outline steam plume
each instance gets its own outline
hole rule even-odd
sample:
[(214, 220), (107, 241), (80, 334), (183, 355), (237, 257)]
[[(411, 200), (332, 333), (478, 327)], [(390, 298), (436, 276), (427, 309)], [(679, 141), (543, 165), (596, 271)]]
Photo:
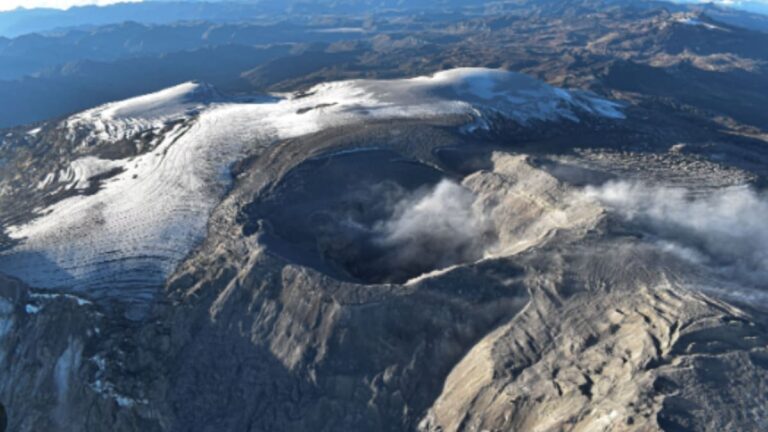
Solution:
[(690, 191), (682, 188), (654, 187), (639, 183), (623, 182), (611, 182), (597, 188), (586, 188), (586, 194), (597, 199), (610, 209), (615, 211), (628, 221), (638, 225), (649, 234), (656, 237), (659, 245), (690, 261), (705, 265), (750, 284), (765, 287), (768, 274), (768, 198), (747, 187), (734, 187), (697, 195)]

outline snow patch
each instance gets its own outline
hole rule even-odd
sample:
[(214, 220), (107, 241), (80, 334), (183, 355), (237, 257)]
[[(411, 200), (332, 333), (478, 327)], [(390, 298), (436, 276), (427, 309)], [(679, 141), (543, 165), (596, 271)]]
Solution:
[(63, 298), (71, 300), (76, 302), (78, 306), (92, 305), (91, 301), (71, 294), (49, 293), (30, 293), (30, 297), (34, 299), (51, 301), (59, 298)]
[(56, 361), (53, 372), (53, 378), (56, 390), (57, 398), (57, 405), (54, 411), (54, 417), (60, 425), (66, 424), (70, 414), (69, 406), (71, 385), (72, 379), (77, 373), (80, 367), (81, 362), (83, 345), (79, 340), (70, 338), (66, 348)]
[(682, 15), (675, 18), (675, 22), (677, 22), (685, 25), (696, 26), (700, 26), (706, 28), (710, 30), (719, 30), (724, 31), (725, 29), (721, 27), (705, 22), (695, 16), (686, 15)]
[(37, 188), (41, 190), (58, 183), (64, 189), (85, 189), (89, 187), (92, 179), (97, 176), (105, 174), (113, 170), (123, 168), (125, 161), (117, 160), (107, 160), (89, 156), (71, 162), (70, 166), (56, 173), (49, 173), (38, 183)]
[(94, 391), (103, 397), (112, 399), (122, 408), (129, 408), (139, 404), (147, 405), (149, 401), (145, 399), (138, 399), (127, 396), (117, 391), (114, 384), (104, 379), (107, 369), (107, 360), (103, 355), (97, 354), (89, 359), (97, 366), (96, 379), (88, 386)]
[(179, 115), (198, 105), (199, 100), (196, 96), (207, 90), (206, 86), (198, 83), (188, 82), (158, 92), (133, 98), (120, 102), (105, 105), (90, 113), (98, 115), (102, 118), (111, 120), (142, 119), (150, 119), (167, 118)]
[(42, 308), (39, 306), (31, 304), (27, 304), (26, 306), (25, 304), (25, 312), (28, 314), (33, 315), (39, 313)]
[(57, 360), (54, 370), (54, 379), (59, 397), (60, 399), (64, 397), (69, 390), (70, 380), (73, 373), (78, 369), (80, 365), (82, 346), (79, 341), (70, 339), (68, 343), (67, 347)]
[(66, 125), (72, 137), (77, 136), (77, 130), (84, 130), (88, 133), (83, 143), (88, 143), (96, 140), (110, 142), (116, 142), (124, 139), (128, 139), (142, 132), (162, 129), (168, 122), (188, 118), (211, 103), (222, 98), (210, 85), (193, 82), (187, 82), (158, 92), (121, 101), (107, 104), (74, 116), (66, 121)]

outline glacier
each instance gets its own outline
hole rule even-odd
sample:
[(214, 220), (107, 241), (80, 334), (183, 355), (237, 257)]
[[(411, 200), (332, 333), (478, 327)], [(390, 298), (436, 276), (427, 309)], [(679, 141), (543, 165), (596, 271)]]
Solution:
[(620, 104), (584, 91), (560, 89), (521, 74), (495, 69), (461, 68), (415, 78), (391, 80), (357, 80), (323, 83), (301, 93), (277, 94), (272, 98), (243, 100), (226, 98), (204, 83), (186, 83), (160, 92), (98, 107), (64, 120), (61, 127), (89, 132), (84, 139), (117, 142), (147, 130), (164, 130), (157, 145), (144, 154), (120, 160), (101, 160), (92, 156), (70, 161), (70, 169), (60, 173), (49, 173), (40, 183), (59, 182), (62, 189), (87, 187), (89, 177), (107, 170), (120, 170), (95, 193), (77, 195), (55, 202), (28, 223), (7, 227), (8, 234), (19, 243), (0, 254), (0, 271), (20, 279), (34, 287), (70, 292), (96, 300), (108, 298), (141, 303), (151, 299), (177, 265), (205, 237), (209, 215), (223, 197), (231, 183), (230, 166), (238, 160), (280, 140), (311, 134), (325, 129), (380, 120), (429, 119), (456, 116), (469, 124), (488, 124), (488, 118), (500, 115), (524, 125), (550, 121), (577, 121), (585, 115), (614, 119), (624, 118)]

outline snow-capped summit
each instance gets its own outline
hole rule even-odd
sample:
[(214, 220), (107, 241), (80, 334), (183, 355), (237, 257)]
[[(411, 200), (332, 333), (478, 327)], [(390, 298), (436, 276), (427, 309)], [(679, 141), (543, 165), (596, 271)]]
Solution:
[(462, 121), (487, 124), (486, 114), (501, 115), (524, 124), (533, 121), (577, 121), (580, 115), (594, 115), (616, 119), (623, 117), (617, 104), (584, 92), (559, 89), (520, 74), (499, 70), (474, 68), (445, 71), (428, 77), (393, 80), (356, 80), (320, 84), (308, 91), (259, 102), (229, 102), (208, 85), (188, 82), (159, 92), (108, 104), (74, 116), (64, 123), (71, 129), (80, 128), (94, 132), (98, 140), (114, 143), (150, 129), (160, 131), (157, 144), (146, 153), (121, 160), (102, 160), (92, 157), (70, 161), (71, 169), (49, 174), (39, 180), (43, 188), (55, 180), (71, 182), (70, 190), (88, 187), (90, 175), (110, 173), (99, 191), (91, 195), (75, 195), (57, 202), (42, 211), (42, 216), (7, 230), (19, 244), (0, 255), (0, 271), (21, 278), (32, 286), (70, 290), (95, 297), (123, 297), (135, 300), (150, 297), (187, 253), (204, 237), (209, 214), (220, 201), (229, 184), (228, 167), (247, 153), (284, 139), (305, 135), (338, 126), (381, 120), (443, 118), (451, 115)]
[(89, 132), (88, 138), (114, 142), (129, 138), (136, 134), (149, 130), (162, 128), (168, 122), (187, 118), (203, 109), (208, 105), (214, 102), (223, 100), (222, 95), (211, 85), (199, 82), (186, 82), (157, 92), (120, 101), (109, 103), (73, 116), (66, 121), (67, 127), (71, 130), (85, 129)]
[(218, 95), (215, 89), (209, 85), (197, 82), (188, 82), (156, 92), (118, 102), (108, 104), (86, 112), (83, 116), (97, 117), (102, 119), (115, 121), (122, 120), (146, 120), (146, 121), (171, 118), (181, 116), (193, 109), (201, 108), (205, 104), (212, 102)]

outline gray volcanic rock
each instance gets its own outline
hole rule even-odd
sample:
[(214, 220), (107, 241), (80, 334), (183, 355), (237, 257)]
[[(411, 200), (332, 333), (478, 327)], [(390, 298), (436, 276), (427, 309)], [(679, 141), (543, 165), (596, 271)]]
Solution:
[[(760, 360), (766, 353), (765, 325), (751, 321), (742, 311), (677, 286), (667, 274), (648, 264), (671, 258), (652, 256), (653, 252), (629, 243), (605, 249), (584, 260), (583, 255), (553, 252), (548, 258), (556, 262), (536, 263), (557, 271), (539, 273), (540, 282), (526, 311), (488, 335), (469, 352), (448, 376), (442, 393), (420, 425), (421, 430), (685, 430), (760, 429), (765, 426), (763, 393), (767, 373)], [(563, 300), (562, 290), (575, 291)], [(562, 263), (575, 262), (574, 268)]]
[(764, 252), (766, 197), (759, 187), (766, 173), (746, 155), (766, 156), (754, 142), (764, 138), (714, 128), (695, 112), (668, 116), (627, 100), (618, 104), (583, 90), (568, 91), (502, 70), (460, 69), (420, 78), (331, 82), (301, 92), (257, 98), (228, 98), (196, 82), (106, 106), (32, 130), (16, 131), (3, 142), (4, 170), (0, 172), (0, 228), (0, 372), (0, 401), (13, 431), (487, 431), (765, 430), (768, 365)]

